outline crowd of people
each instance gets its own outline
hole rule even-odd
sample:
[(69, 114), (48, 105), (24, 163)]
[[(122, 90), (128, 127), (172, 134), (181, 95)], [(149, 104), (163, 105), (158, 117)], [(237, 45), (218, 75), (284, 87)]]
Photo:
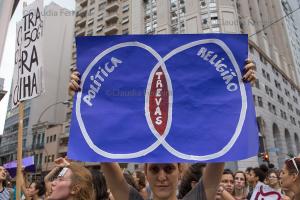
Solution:
[[(224, 163), (194, 163), (190, 164), (174, 163), (164, 164), (146, 163), (143, 170), (138, 170), (131, 172), (122, 170), (117, 163), (102, 163), (98, 169), (84, 167), (81, 163), (73, 162), (63, 158), (59, 158), (55, 160), (56, 165), (42, 181), (27, 182), (24, 175), (22, 185), (22, 195), (21, 199), (32, 200), (67, 200), (71, 199), (82, 200), (162, 200), (175, 200), (179, 199), (188, 200), (202, 200), (206, 199), (210, 200), (246, 200), (265, 199), (263, 198), (256, 198), (260, 195), (264, 195), (260, 188), (267, 194), (272, 194), (271, 199), (278, 200), (300, 200), (300, 177), (299, 173), (300, 165), (300, 158), (293, 158), (286, 160), (282, 169), (280, 170), (262, 165), (254, 168), (250, 167), (243, 171), (232, 172), (229, 168), (224, 170)], [(14, 189), (7, 185), (7, 179), (9, 174), (5, 168), (0, 166), (0, 200), (16, 199)]]
[[(125, 173), (120, 167), (118, 163), (101, 163), (100, 168), (102, 170), (89, 169), (77, 162), (71, 162), (63, 158), (59, 158), (55, 160), (56, 165), (49, 173), (42, 182), (36, 181), (29, 183), (23, 175), (22, 180), (22, 199), (37, 200), (45, 199), (50, 200), (144, 200), (240, 200), (250, 199), (253, 200), (268, 198), (280, 200), (300, 200), (300, 180), (299, 176), (300, 162), (300, 158), (287, 159), (281, 171), (263, 165), (259, 167), (249, 168), (245, 171), (237, 171), (234, 173), (227, 169), (224, 170), (225, 163), (210, 163), (206, 164), (202, 163), (189, 164), (175, 163), (145, 163), (143, 170), (136, 171), (132, 173)], [(14, 189), (6, 183), (8, 174), (5, 168), (0, 167), (0, 200), (15, 199)], [(252, 82), (255, 81), (254, 67), (254, 63), (248, 60), (246, 62), (243, 80)], [(78, 72), (73, 72), (71, 76), (70, 87), (71, 92), (80, 90), (80, 77)]]

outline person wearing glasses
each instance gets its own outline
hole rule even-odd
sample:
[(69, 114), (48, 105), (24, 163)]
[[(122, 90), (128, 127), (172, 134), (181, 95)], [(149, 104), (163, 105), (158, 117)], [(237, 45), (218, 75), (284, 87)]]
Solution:
[(293, 200), (299, 200), (300, 198), (300, 178), (299, 174), (300, 164), (300, 158), (293, 158), (286, 160), (284, 165), (281, 171), (280, 176), (281, 187), (285, 190), (292, 192), (293, 192), (294, 196), (293, 195)]
[(70, 164), (64, 167), (59, 174), (51, 183), (51, 191), (47, 200), (69, 200), (73, 199), (80, 200), (92, 200), (94, 199), (94, 195), (93, 182), (92, 176), (88, 169), (78, 164), (74, 163), (70, 163)]
[(277, 170), (276, 170), (273, 169), (269, 170), (267, 174), (266, 180), (267, 186), (268, 184), (271, 188), (280, 193), (282, 193), (279, 180), (279, 174)]

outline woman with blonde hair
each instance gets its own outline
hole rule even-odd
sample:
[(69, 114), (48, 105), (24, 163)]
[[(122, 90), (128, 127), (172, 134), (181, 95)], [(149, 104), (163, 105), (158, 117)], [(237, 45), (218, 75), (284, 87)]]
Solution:
[(94, 193), (92, 176), (88, 169), (78, 164), (74, 163), (70, 163), (69, 165), (63, 168), (57, 177), (53, 182), (52, 180), (51, 188), (51, 192), (48, 198), (50, 200), (70, 200), (74, 199), (79, 200), (90, 200), (94, 199)]
[(242, 171), (236, 171), (234, 175), (234, 191), (233, 195), (236, 200), (241, 200), (246, 199), (248, 193), (247, 189), (246, 174)]

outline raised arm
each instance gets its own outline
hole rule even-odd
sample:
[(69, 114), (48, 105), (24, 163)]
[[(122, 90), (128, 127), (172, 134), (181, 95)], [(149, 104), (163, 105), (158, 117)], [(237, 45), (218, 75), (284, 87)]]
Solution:
[[(129, 187), (124, 177), (121, 169), (118, 163), (101, 163), (101, 168), (103, 171), (108, 187), (113, 195), (114, 199), (117, 200), (125, 199), (129, 199)], [(73, 96), (75, 91), (80, 91), (80, 76), (79, 72), (75, 71), (73, 71), (70, 78), (69, 87), (69, 94)]]
[(118, 163), (101, 163), (101, 168), (103, 171), (108, 187), (113, 195), (114, 199), (117, 200), (126, 199), (124, 200), (129, 199), (129, 187), (124, 177), (121, 169)]
[(208, 163), (204, 170), (203, 177), (203, 183), (205, 190), (207, 200), (208, 199), (214, 199), (217, 193), (217, 189), (220, 183), (221, 179), (224, 169), (225, 163)]
[(54, 175), (58, 173), (58, 172), (61, 168), (69, 165), (69, 163), (65, 158), (59, 157), (61, 158), (57, 158), (54, 162), (55, 162), (55, 166), (44, 178), (46, 192), (44, 193), (46, 193), (46, 197), (50, 194), (51, 188), (51, 180), (54, 176)]
[[(206, 194), (207, 199), (214, 199), (217, 193), (217, 189), (220, 183), (223, 172), (224, 169), (225, 163), (209, 163), (206, 167), (204, 171), (203, 178), (203, 183), (205, 188)], [(248, 59), (245, 62), (245, 68), (243, 76), (243, 81), (248, 82), (255, 83), (256, 78), (254, 68), (255, 70), (255, 64), (252, 60)], [(228, 196), (225, 191), (224, 192), (224, 196)]]

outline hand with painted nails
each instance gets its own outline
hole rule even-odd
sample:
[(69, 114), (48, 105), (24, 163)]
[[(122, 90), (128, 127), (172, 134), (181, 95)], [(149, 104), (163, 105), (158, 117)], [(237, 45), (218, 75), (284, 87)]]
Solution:
[(254, 84), (256, 80), (255, 71), (256, 66), (254, 61), (249, 59), (248, 58), (245, 62), (245, 65), (243, 77), (243, 81), (246, 81), (252, 83), (250, 84)]
[(73, 96), (75, 92), (77, 92), (81, 90), (80, 85), (80, 74), (79, 72), (75, 70), (75, 71), (72, 72), (70, 77), (69, 88), (69, 95), (72, 96)]

